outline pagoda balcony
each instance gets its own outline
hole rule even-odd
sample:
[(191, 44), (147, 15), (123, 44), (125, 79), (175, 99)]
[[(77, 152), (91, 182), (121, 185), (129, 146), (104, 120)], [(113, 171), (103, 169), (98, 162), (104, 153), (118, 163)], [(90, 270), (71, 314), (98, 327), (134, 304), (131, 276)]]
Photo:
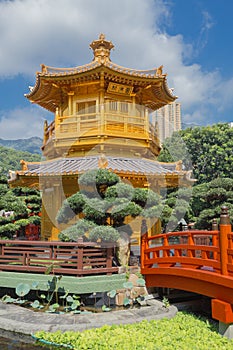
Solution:
[(81, 115), (55, 116), (55, 120), (44, 128), (44, 140), (42, 150), (50, 149), (53, 144), (57, 149), (64, 146), (77, 141), (81, 144), (88, 142), (88, 138), (92, 142), (98, 144), (100, 139), (106, 139), (109, 137), (117, 139), (130, 139), (137, 142), (137, 140), (142, 141), (149, 142), (159, 147), (159, 141), (156, 129), (148, 120), (149, 119), (139, 116), (126, 114), (115, 112), (108, 112), (102, 113), (90, 113)]

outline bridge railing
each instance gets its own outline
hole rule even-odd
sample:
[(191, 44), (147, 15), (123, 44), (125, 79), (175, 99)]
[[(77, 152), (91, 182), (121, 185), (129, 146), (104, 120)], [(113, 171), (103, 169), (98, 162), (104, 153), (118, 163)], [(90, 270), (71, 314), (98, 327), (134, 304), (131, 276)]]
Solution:
[(192, 230), (176, 232), (170, 232), (148, 237), (147, 234), (142, 236), (141, 245), (141, 265), (142, 273), (149, 273), (149, 270), (154, 268), (173, 267), (207, 270), (211, 272), (228, 276), (233, 276), (233, 234), (231, 231), (231, 227), (229, 217), (226, 210), (223, 210), (221, 215), (219, 229), (210, 231), (204, 230)]

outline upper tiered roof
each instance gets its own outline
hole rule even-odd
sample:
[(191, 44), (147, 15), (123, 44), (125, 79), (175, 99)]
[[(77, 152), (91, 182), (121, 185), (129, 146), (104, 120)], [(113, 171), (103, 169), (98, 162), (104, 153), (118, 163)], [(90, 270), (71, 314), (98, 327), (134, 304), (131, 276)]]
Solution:
[(60, 103), (61, 99), (64, 101), (67, 97), (67, 94), (72, 87), (82, 83), (88, 82), (99, 81), (102, 74), (106, 82), (114, 82), (129, 85), (133, 87), (132, 93), (139, 99), (141, 103), (154, 110), (174, 101), (177, 97), (173, 95), (171, 89), (168, 88), (166, 76), (163, 72), (162, 66), (148, 70), (141, 70), (123, 67), (112, 62), (110, 58), (110, 54), (111, 50), (114, 46), (111, 41), (106, 41), (104, 35), (100, 34), (99, 39), (92, 42), (90, 46), (93, 50), (94, 56), (93, 61), (84, 65), (71, 68), (57, 68), (41, 64), (41, 72), (37, 72), (35, 86), (31, 88), (29, 93), (24, 95), (32, 102), (35, 103), (52, 112), (55, 112), (56, 108)]

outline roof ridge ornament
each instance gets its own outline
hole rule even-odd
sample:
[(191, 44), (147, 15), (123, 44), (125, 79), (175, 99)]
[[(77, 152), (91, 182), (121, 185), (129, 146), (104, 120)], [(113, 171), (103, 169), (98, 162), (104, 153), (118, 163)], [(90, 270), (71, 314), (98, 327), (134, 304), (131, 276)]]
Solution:
[(109, 41), (105, 40), (105, 35), (102, 33), (101, 33), (98, 40), (95, 40), (90, 44), (90, 48), (92, 48), (94, 54), (94, 58), (93, 61), (96, 61), (102, 64), (104, 64), (107, 62), (111, 61), (110, 58), (110, 52), (113, 47), (114, 49), (114, 46), (111, 41)]

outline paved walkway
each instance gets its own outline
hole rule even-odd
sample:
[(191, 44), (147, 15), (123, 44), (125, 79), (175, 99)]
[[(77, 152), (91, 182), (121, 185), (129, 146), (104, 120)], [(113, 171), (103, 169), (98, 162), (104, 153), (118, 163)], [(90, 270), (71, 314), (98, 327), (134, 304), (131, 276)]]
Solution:
[(121, 324), (126, 324), (138, 322), (145, 320), (157, 320), (165, 317), (170, 318), (174, 317), (177, 312), (177, 308), (173, 305), (167, 308), (163, 306), (162, 302), (155, 299), (147, 300), (147, 306), (144, 306), (139, 309), (131, 309), (116, 311), (101, 313), (79, 314), (52, 314), (32, 311), (16, 305), (0, 303), (0, 329), (19, 333), (27, 335), (31, 335), (37, 331), (42, 330), (53, 332), (58, 330), (65, 331), (69, 330), (82, 331), (86, 329), (97, 328), (104, 325)]

